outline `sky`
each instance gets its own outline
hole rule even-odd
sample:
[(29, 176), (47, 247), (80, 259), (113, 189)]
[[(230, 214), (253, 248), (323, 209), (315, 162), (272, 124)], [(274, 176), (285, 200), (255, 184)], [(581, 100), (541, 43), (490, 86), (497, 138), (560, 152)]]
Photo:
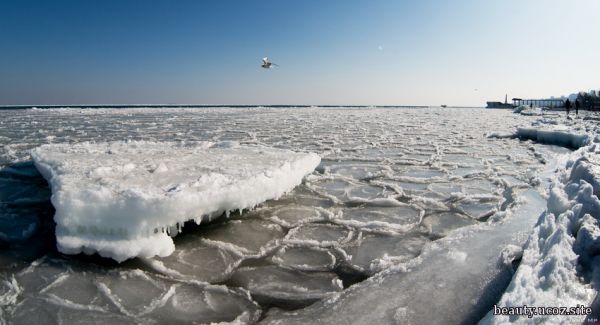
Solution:
[[(484, 106), (487, 100), (503, 100), (506, 93), (508, 97), (535, 98), (565, 95), (581, 90), (600, 89), (600, 18), (600, 0), (463, 0), (446, 1), (356, 0), (314, 0), (292, 1), (271, 0), (157, 1), (108, 0), (64, 1), (0, 0), (0, 105), (155, 104), (173, 104), (436, 105)], [(269, 71), (259, 67), (265, 55), (280, 66)]]

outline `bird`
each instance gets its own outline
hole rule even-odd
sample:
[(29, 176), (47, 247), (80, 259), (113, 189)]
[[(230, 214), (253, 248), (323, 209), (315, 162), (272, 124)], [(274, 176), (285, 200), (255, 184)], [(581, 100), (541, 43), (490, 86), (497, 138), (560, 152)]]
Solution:
[(270, 69), (274, 66), (278, 66), (277, 64), (270, 62), (269, 63), (268, 57), (264, 57), (262, 60), (262, 64), (261, 67), (265, 69)]

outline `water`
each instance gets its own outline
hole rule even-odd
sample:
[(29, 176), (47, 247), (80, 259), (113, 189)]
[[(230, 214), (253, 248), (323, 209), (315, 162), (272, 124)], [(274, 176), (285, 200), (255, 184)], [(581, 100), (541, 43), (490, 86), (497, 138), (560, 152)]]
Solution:
[[(0, 233), (20, 235), (0, 240), (0, 317), (12, 323), (40, 322), (89, 323), (171, 323), (233, 321), (252, 323), (280, 310), (300, 310), (353, 286), (397, 263), (407, 263), (419, 257), (423, 250), (462, 227), (486, 223), (491, 216), (508, 208), (520, 194), (536, 185), (536, 177), (558, 149), (512, 139), (487, 139), (484, 134), (489, 131), (508, 132), (531, 123), (535, 117), (518, 116), (506, 111), (465, 108), (427, 109), (388, 108), (220, 108), (151, 108), (22, 110), (0, 111), (0, 216)], [(168, 258), (134, 259), (121, 264), (94, 256), (67, 256), (57, 253), (54, 247), (52, 209), (46, 183), (28, 161), (28, 150), (44, 143), (70, 143), (129, 139), (153, 141), (234, 141), (318, 153), (323, 162), (300, 186), (279, 200), (266, 202), (254, 210), (198, 226), (186, 223), (183, 233), (175, 238), (176, 252)]]

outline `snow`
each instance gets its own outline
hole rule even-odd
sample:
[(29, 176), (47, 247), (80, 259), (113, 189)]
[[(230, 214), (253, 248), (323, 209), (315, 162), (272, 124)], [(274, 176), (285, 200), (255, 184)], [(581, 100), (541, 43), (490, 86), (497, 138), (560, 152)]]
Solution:
[[(597, 143), (593, 143), (574, 152), (559, 170), (551, 185), (546, 212), (540, 216), (524, 248), (522, 261), (511, 283), (497, 304), (500, 308), (504, 307), (539, 306), (545, 307), (554, 306), (576, 307), (580, 305), (591, 306), (597, 291), (596, 283), (600, 270), (600, 261), (597, 257), (600, 252), (600, 229), (598, 222), (600, 215), (600, 201), (597, 195), (599, 190), (600, 172), (599, 148)], [(587, 314), (569, 316), (543, 315), (533, 315), (533, 321), (546, 323), (583, 322)], [(488, 324), (500, 324), (519, 320), (519, 316), (506, 316), (494, 315), (491, 311), (481, 323)], [(589, 284), (587, 279), (592, 279), (593, 285)]]
[(312, 172), (321, 160), (316, 154), (306, 154), (258, 146), (240, 146), (231, 142), (223, 143), (200, 142), (191, 144), (133, 141), (127, 142), (64, 144), (48, 144), (32, 150), (31, 154), (37, 168), (49, 183), (52, 191), (52, 203), (55, 207), (56, 237), (59, 251), (68, 254), (84, 253), (89, 254), (97, 252), (102, 256), (112, 258), (120, 262), (133, 257), (169, 256), (174, 250), (173, 241), (166, 232), (176, 233), (185, 221), (194, 220), (198, 223), (232, 211), (252, 208), (266, 200), (278, 198), (299, 184), (304, 176)]

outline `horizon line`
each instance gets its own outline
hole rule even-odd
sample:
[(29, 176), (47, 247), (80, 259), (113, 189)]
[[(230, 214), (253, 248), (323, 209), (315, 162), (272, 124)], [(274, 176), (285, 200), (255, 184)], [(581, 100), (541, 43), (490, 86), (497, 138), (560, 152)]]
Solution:
[[(59, 104), (41, 104), (43, 105), (33, 104), (0, 105), (0, 109), (13, 109), (36, 108), (97, 108), (148, 107), (184, 108), (201, 107), (224, 107), (222, 108), (230, 107), (234, 108), (239, 107), (324, 107), (379, 107), (383, 108), (388, 107), (416, 107), (420, 108), (437, 107), (442, 107), (442, 105), (383, 105), (361, 104), (188, 104), (162, 104), (157, 104), (69, 104), (65, 105)], [(486, 106), (458, 105), (448, 105), (445, 107), (466, 108), (483, 108)]]

